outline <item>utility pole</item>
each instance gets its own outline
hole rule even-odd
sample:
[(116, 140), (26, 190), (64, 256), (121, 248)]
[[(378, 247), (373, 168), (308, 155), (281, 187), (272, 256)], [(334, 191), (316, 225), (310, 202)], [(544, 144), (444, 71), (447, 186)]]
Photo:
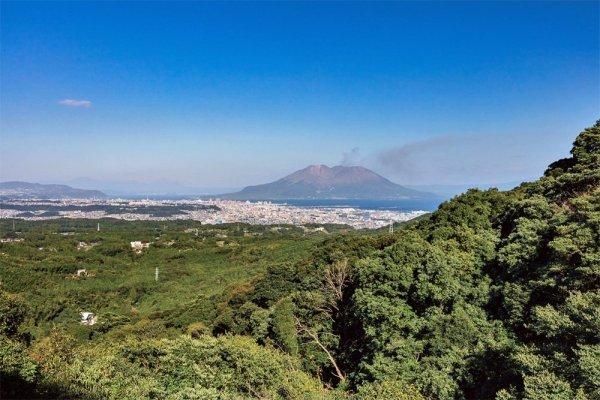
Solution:
[(155, 281), (158, 282), (159, 276), (159, 269), (158, 265), (155, 269)]

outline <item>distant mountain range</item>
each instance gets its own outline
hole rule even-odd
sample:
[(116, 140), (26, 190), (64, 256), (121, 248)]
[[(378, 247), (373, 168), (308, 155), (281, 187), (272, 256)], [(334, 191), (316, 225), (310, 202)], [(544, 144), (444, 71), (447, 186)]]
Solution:
[(357, 166), (351, 167), (342, 166), (328, 167), (324, 165), (312, 165), (271, 183), (246, 187), (240, 191), (224, 194), (218, 194), (237, 189), (199, 188), (187, 186), (172, 182), (103, 181), (81, 178), (60, 184), (45, 184), (16, 181), (0, 182), (0, 198), (43, 198), (47, 199), (78, 198), (101, 198), (112, 197), (135, 198), (149, 196), (155, 198), (179, 198), (214, 197), (239, 200), (324, 200), (341, 199), (372, 200), (444, 200), (464, 192), (470, 188), (486, 189), (496, 187), (502, 191), (518, 186), (521, 182), (511, 182), (495, 184), (431, 185), (411, 185), (403, 186), (396, 184), (366, 168)]
[(239, 187), (198, 187), (183, 185), (177, 182), (165, 181), (151, 181), (143, 182), (130, 180), (126, 181), (112, 180), (99, 180), (87, 178), (76, 178), (62, 183), (85, 189), (98, 189), (112, 197), (122, 197), (129, 198), (144, 197), (148, 196), (153, 198), (160, 197), (168, 198), (169, 196), (176, 197), (194, 197), (204, 195), (216, 194), (239, 190)]
[(329, 167), (325, 165), (311, 165), (274, 182), (255, 186), (249, 186), (238, 192), (217, 196), (225, 199), (248, 200), (306, 199), (394, 199), (401, 200), (434, 199), (439, 197), (435, 194), (407, 188), (394, 183), (389, 180), (366, 168), (358, 166), (339, 166)]
[(103, 192), (96, 190), (77, 189), (66, 185), (46, 184), (32, 183), (15, 181), (9, 182), (0, 182), (0, 197), (7, 198), (33, 198), (54, 199), (77, 198), (105, 198), (106, 196)]

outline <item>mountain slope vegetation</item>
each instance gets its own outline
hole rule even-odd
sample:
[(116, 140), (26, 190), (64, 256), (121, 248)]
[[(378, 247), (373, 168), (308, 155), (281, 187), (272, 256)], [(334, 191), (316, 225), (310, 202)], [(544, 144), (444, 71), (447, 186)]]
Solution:
[[(0, 306), (0, 367), (4, 380), (30, 388), (32, 395), (51, 394), (68, 398), (141, 398), (204, 399), (237, 398), (302, 399), (306, 398), (559, 400), (600, 398), (600, 121), (577, 136), (570, 157), (552, 163), (540, 179), (505, 192), (471, 190), (446, 202), (428, 217), (407, 224), (393, 234), (378, 232), (337, 232), (328, 236), (291, 239), (298, 246), (275, 257), (257, 250), (265, 241), (248, 242), (243, 255), (261, 266), (201, 298), (187, 293), (185, 303), (177, 304), (177, 283), (174, 279), (170, 312), (158, 311), (98, 330), (64, 324), (59, 330), (43, 330), (35, 320), (38, 305), (30, 302), (36, 288), (16, 284), (27, 265), (26, 256), (1, 276), (4, 285)], [(149, 307), (155, 297), (148, 286), (138, 296)], [(2, 251), (16, 257), (19, 244), (3, 245)], [(201, 245), (189, 238), (177, 245), (183, 249)], [(98, 256), (108, 264), (112, 255)], [(232, 256), (231, 263), (243, 260)]]

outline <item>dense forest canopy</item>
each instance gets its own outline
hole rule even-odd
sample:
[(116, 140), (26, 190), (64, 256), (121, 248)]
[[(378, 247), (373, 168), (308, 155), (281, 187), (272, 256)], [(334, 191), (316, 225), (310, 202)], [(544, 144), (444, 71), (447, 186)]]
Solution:
[[(307, 234), (296, 228), (223, 227), (216, 235), (213, 228), (200, 227), (200, 234), (186, 233), (183, 221), (162, 228), (156, 224), (114, 223), (110, 232), (90, 233), (84, 226), (73, 228), (74, 237), (50, 234), (61, 226), (39, 224), (23, 227), (24, 242), (1, 243), (0, 364), (3, 397), (118, 399), (158, 398), (181, 399), (236, 399), (247, 398), (294, 399), (352, 398), (363, 399), (600, 399), (600, 121), (577, 136), (570, 157), (552, 163), (540, 179), (506, 192), (472, 190), (442, 204), (435, 212), (392, 233), (347, 231), (329, 226), (330, 234)], [(79, 325), (77, 313), (91, 307), (100, 312), (98, 325)], [(156, 244), (143, 254), (135, 255), (125, 245), (133, 240), (154, 240)], [(83, 280), (68, 279), (76, 269), (86, 267), (96, 274)], [(164, 281), (155, 282), (150, 271), (159, 264), (164, 271)], [(4, 238), (13, 235), (6, 220), (1, 227)], [(73, 250), (80, 239), (91, 247), (83, 251)]]

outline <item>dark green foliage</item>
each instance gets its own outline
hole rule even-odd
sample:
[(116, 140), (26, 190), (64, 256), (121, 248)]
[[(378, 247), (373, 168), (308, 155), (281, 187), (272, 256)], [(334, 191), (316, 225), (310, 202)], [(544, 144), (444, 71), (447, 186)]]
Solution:
[[(332, 364), (315, 349), (313, 340), (300, 340), (300, 351), (309, 369), (331, 381), (358, 388), (369, 382), (398, 382), (415, 385), (426, 396), (439, 399), (512, 397), (517, 398), (598, 398), (597, 347), (599, 343), (600, 212), (599, 177), (600, 124), (596, 124), (576, 138), (571, 158), (554, 163), (539, 181), (524, 185), (510, 192), (472, 190), (444, 204), (430, 216), (407, 226), (393, 237), (387, 236), (357, 238), (346, 236), (324, 244), (305, 262), (272, 269), (245, 297), (261, 307), (268, 307), (291, 294), (297, 299), (314, 299), (310, 301), (295, 301), (295, 315), (329, 350), (348, 379), (342, 379), (332, 372)], [(326, 271), (342, 259), (351, 266), (341, 294), (334, 302)]]

